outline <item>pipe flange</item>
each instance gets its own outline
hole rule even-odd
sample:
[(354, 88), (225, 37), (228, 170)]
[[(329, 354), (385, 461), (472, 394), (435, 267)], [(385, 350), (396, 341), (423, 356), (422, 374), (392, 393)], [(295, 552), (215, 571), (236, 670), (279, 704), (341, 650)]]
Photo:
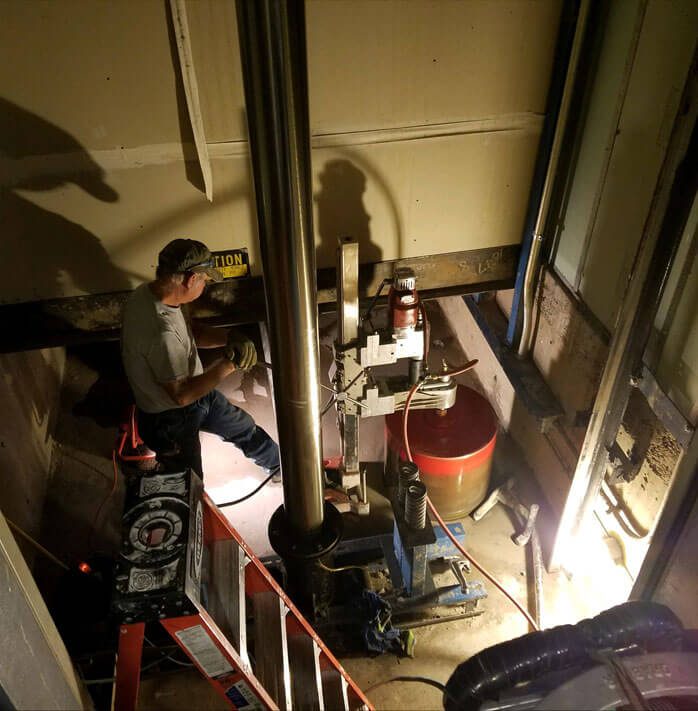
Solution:
[(317, 559), (331, 552), (340, 541), (343, 529), (343, 522), (340, 512), (331, 504), (325, 501), (323, 524), (321, 530), (315, 535), (304, 538), (300, 537), (290, 526), (283, 505), (279, 506), (271, 517), (268, 528), (268, 536), (273, 549), (282, 559), (305, 560)]

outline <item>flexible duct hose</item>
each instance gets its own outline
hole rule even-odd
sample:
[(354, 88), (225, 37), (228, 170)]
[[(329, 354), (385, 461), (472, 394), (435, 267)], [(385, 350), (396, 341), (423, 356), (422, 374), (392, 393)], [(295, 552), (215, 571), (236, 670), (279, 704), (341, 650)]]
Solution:
[(546, 630), (529, 633), (520, 637), (488, 648), (459, 665), (446, 683), (447, 692), (444, 696), (445, 711), (475, 711), (485, 700), (496, 699), (499, 693), (520, 683), (533, 680), (547, 673), (580, 666), (590, 661), (589, 652), (603, 649), (620, 649), (634, 645), (650, 646), (655, 651), (680, 649), (684, 629), (674, 613), (666, 606), (656, 603), (640, 601), (631, 601), (609, 609), (590, 619), (585, 619), (574, 625), (563, 625)]

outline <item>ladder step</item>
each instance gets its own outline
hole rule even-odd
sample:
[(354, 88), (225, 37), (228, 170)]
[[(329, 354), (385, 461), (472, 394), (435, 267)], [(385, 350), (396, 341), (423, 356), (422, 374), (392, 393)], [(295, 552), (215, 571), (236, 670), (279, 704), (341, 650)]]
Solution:
[(288, 637), (290, 665), (292, 672), (291, 678), (294, 710), (303, 711), (324, 711), (323, 690), (319, 660), (320, 654), (320, 648), (313, 639), (305, 634), (296, 634)]
[(247, 646), (245, 591), (245, 554), (237, 542), (233, 538), (215, 541), (211, 544), (211, 561), (212, 571), (208, 610), (211, 616), (238, 653), (245, 664), (249, 666)]
[(322, 685), (325, 704), (326, 708), (332, 711), (350, 711), (347, 689), (347, 683), (343, 676), (336, 670), (329, 669), (322, 672)]
[(291, 694), (290, 671), (285, 618), (287, 610), (281, 598), (273, 591), (253, 593), (252, 597), (255, 629), (255, 656), (256, 664), (255, 675), (280, 708), (291, 710), (292, 698)]

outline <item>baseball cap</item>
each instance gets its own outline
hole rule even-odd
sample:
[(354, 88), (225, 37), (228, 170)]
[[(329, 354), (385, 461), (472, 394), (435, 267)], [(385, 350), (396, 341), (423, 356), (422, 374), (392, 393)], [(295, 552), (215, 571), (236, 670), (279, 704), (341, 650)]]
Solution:
[(205, 273), (215, 281), (219, 282), (223, 280), (223, 276), (219, 270), (214, 267), (214, 261), (211, 253), (205, 244), (195, 240), (179, 238), (170, 242), (160, 252), (158, 258), (158, 269), (163, 272), (172, 274), (186, 272)]

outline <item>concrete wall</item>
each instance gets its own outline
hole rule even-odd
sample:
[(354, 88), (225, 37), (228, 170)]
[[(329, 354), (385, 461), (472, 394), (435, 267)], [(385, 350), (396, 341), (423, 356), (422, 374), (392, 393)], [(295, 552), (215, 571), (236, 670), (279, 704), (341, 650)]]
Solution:
[[(35, 538), (39, 537), (44, 500), (51, 469), (51, 462), (55, 444), (53, 436), (65, 363), (65, 352), (62, 348), (24, 353), (0, 355), (0, 399), (4, 413), (0, 421), (0, 470), (4, 479), (0, 488), (0, 509), (7, 518)], [(20, 540), (20, 545), (28, 558), (33, 558), (34, 550)]]
[[(198, 237), (215, 249), (249, 247), (253, 273), (260, 273), (247, 147), (234, 0), (198, 0), (186, 3), (193, 59), (213, 180), (213, 203), (207, 202), (193, 141), (167, 3), (162, 0), (61, 0), (4, 0), (0, 37), (4, 60), (0, 69), (0, 221), (4, 227), (0, 259), (13, 265), (2, 285), (0, 302), (8, 303), (127, 289), (150, 277), (160, 247), (175, 236)], [(533, 2), (483, 0), (465, 3), (454, 0), (383, 2), (307, 2), (307, 20), (316, 240), (319, 266), (333, 265), (337, 237), (352, 232), (361, 242), (363, 262), (518, 243), (520, 237), (544, 109), (561, 6), (560, 0)]]

